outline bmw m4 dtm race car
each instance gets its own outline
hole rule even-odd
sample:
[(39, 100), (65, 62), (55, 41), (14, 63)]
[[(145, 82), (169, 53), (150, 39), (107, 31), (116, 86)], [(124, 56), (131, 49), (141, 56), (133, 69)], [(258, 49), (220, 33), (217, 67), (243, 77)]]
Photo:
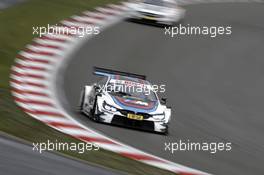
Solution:
[(172, 25), (178, 23), (183, 19), (185, 15), (185, 11), (182, 7), (178, 6), (175, 0), (134, 0), (127, 3), (128, 11), (128, 19), (140, 21), (144, 22), (151, 22), (166, 25)]
[(166, 134), (168, 133), (168, 127), (171, 117), (171, 108), (166, 106), (166, 99), (164, 98), (160, 101), (156, 92), (154, 92), (151, 84), (146, 80), (146, 76), (130, 73), (95, 67), (94, 70), (94, 74), (102, 76), (102, 79), (94, 84), (85, 86), (81, 92), (80, 105), (80, 112), (86, 115), (91, 119), (98, 122), (102, 122), (117, 125), (158, 132)]

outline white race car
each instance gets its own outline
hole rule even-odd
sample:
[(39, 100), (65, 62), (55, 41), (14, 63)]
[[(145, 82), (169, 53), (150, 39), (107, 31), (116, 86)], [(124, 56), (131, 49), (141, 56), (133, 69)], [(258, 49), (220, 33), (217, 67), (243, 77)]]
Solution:
[(148, 22), (152, 22), (165, 25), (172, 25), (179, 22), (184, 18), (185, 14), (185, 9), (182, 8), (178, 6), (175, 0), (135, 0), (127, 3), (128, 11), (128, 18), (133, 20), (139, 20)]
[(171, 108), (166, 106), (166, 99), (164, 98), (160, 101), (157, 95), (153, 90), (152, 85), (147, 81), (145, 76), (141, 75), (117, 71), (94, 67), (94, 73), (103, 77), (100, 81), (89, 86), (85, 86), (81, 93), (80, 104), (80, 112), (85, 114), (91, 119), (95, 121), (109, 123), (115, 125), (122, 125), (128, 127), (158, 132), (166, 134), (168, 133), (168, 126), (171, 116)]

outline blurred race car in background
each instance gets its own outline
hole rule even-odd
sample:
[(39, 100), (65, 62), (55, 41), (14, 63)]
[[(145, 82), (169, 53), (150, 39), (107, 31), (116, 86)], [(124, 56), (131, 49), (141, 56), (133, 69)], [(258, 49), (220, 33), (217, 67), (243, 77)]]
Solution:
[(144, 22), (151, 22), (159, 24), (168, 25), (172, 25), (181, 22), (185, 15), (185, 11), (182, 7), (178, 6), (175, 0), (132, 0), (134, 1), (129, 1), (126, 6), (128, 7), (128, 19), (141, 21)]
[[(86, 115), (93, 120), (99, 122), (109, 123), (115, 125), (120, 125), (145, 130), (158, 132), (166, 134), (168, 133), (168, 126), (171, 116), (171, 108), (166, 106), (166, 99), (164, 98), (160, 101), (157, 95), (153, 90), (152, 85), (146, 80), (146, 76), (124, 72), (101, 68), (95, 67), (93, 73), (104, 77), (96, 83), (84, 87), (81, 93), (80, 104), (80, 112)], [(138, 90), (141, 88), (145, 90)]]

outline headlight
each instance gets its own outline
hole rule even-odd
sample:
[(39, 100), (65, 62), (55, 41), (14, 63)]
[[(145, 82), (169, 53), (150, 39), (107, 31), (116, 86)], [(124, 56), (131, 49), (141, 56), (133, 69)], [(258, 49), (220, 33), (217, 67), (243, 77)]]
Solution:
[(155, 114), (153, 115), (153, 119), (158, 120), (164, 120), (165, 116), (165, 114), (163, 113), (159, 114)]
[(103, 108), (108, 111), (112, 112), (116, 112), (117, 111), (117, 107), (116, 109), (115, 107), (108, 104), (104, 101), (103, 104)]

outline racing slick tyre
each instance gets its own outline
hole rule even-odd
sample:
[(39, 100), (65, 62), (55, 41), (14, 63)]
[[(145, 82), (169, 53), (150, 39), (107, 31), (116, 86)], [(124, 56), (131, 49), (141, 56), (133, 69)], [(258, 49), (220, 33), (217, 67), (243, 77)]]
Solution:
[(97, 113), (97, 97), (95, 97), (94, 104), (92, 110), (90, 112), (90, 116), (89, 119), (90, 117), (93, 121), (97, 122), (100, 122), (100, 116), (98, 115), (101, 115)]
[(85, 113), (83, 112), (84, 102), (84, 97), (85, 99), (84, 94), (84, 90), (82, 90), (81, 92), (80, 103), (79, 101), (78, 111), (81, 113)]
[(169, 128), (167, 127), (164, 132), (164, 135), (167, 135), (165, 136), (169, 135)]
[(157, 133), (158, 134), (167, 136), (169, 133), (169, 127), (167, 125), (166, 128), (163, 130), (155, 133)]

